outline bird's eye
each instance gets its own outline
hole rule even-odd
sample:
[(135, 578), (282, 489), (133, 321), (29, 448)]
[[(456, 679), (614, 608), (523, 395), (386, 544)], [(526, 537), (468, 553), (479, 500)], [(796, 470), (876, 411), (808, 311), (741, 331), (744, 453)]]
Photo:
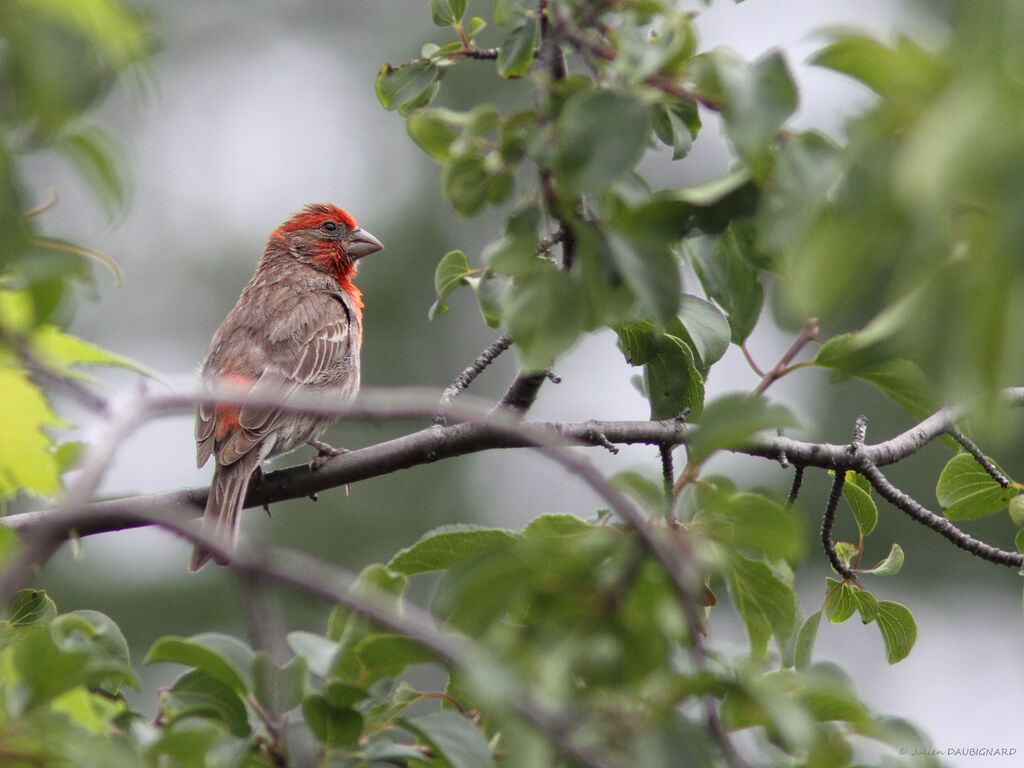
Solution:
[(328, 221), (322, 224), (322, 229), (332, 232), (336, 230), (338, 226), (334, 221)]

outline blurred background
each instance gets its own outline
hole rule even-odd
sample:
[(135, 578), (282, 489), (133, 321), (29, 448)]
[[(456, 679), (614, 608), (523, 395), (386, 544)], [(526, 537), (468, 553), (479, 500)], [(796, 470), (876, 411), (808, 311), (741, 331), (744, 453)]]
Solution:
[[(330, 201), (343, 206), (387, 248), (363, 262), (359, 282), (367, 302), (363, 386), (444, 386), (498, 334), (484, 325), (469, 291), (456, 292), (450, 314), (428, 324), (435, 266), (445, 251), (461, 247), (475, 264), (483, 247), (501, 233), (502, 211), (463, 221), (443, 203), (436, 166), (406, 137), (403, 118), (378, 106), (373, 83), (380, 65), (413, 59), (426, 39), (447, 42), (431, 23), (427, 0), (321, 0), (290, 3), (189, 0), (170, 3), (137, 2), (152, 18), (160, 46), (139, 83), (122, 85), (106, 100), (99, 117), (123, 146), (131, 203), (111, 220), (66, 166), (44, 155), (32, 162), (29, 178), (41, 204), (52, 189), (60, 199), (43, 226), (115, 257), (124, 273), (122, 286), (103, 273), (96, 302), (82, 301), (70, 331), (149, 366), (175, 388), (190, 387), (213, 333), (249, 277), (271, 230), (307, 202)], [(883, 505), (867, 559), (884, 558), (893, 539), (907, 552), (907, 565), (896, 581), (874, 584), (880, 597), (906, 603), (919, 619), (920, 639), (909, 659), (890, 669), (877, 630), (849, 624), (821, 628), (816, 654), (835, 661), (855, 677), (857, 690), (877, 710), (908, 718), (926, 728), (940, 749), (1024, 747), (1019, 720), (1024, 676), (1020, 583), (1013, 573), (973, 559)], [(468, 522), (517, 528), (544, 511), (592, 515), (598, 502), (579, 484), (528, 451), (503, 451), (442, 462), (322, 494), (318, 503), (303, 500), (275, 505), (271, 519), (256, 509), (244, 515), (245, 536), (306, 551), (352, 569), (385, 559), (439, 524)], [(61, 609), (91, 608), (107, 612), (122, 626), (138, 661), (158, 635), (220, 630), (246, 632), (240, 592), (229, 572), (213, 568), (187, 575), (188, 546), (161, 531), (133, 531), (88, 538), (75, 558), (66, 547), (42, 578)], [(749, 58), (782, 48), (802, 90), (797, 122), (841, 137), (844, 120), (871, 102), (866, 89), (805, 63), (829, 27), (852, 26), (888, 39), (903, 32), (926, 44), (944, 36), (944, 17), (935, 3), (750, 0), (739, 5), (719, 0), (697, 18), (703, 48), (726, 44)], [(532, 416), (560, 420), (647, 418), (648, 412), (611, 333), (593, 335), (557, 364), (561, 385), (546, 384)], [(806, 438), (845, 443), (859, 412), (870, 416), (869, 440), (881, 440), (909, 426), (909, 419), (864, 384), (832, 384), (813, 370), (782, 379), (769, 392), (815, 427)], [(131, 495), (209, 483), (210, 469), (196, 470), (190, 417), (151, 423), (122, 446), (101, 490), (107, 495)], [(705, 126), (690, 156), (674, 164), (666, 152), (652, 152), (643, 167), (653, 186), (691, 185), (723, 174), (731, 160), (713, 115), (705, 114)], [(810, 553), (797, 578), (804, 613), (816, 611), (824, 596), (825, 559), (814, 542), (829, 478), (810, 472), (802, 499)], [(949, 451), (938, 444), (890, 473), (895, 482), (934, 508), (934, 483)], [(718, 465), (749, 484), (788, 490), (791, 473), (761, 461), (722, 456)], [(735, 348), (710, 376), (708, 396), (753, 388), (758, 380)], [(420, 423), (338, 427), (326, 435), (331, 444), (354, 448), (419, 428)], [(637, 447), (612, 456), (596, 449), (586, 454), (608, 473), (632, 468), (653, 476), (658, 470), (656, 451)], [(763, 368), (775, 363), (792, 339), (765, 322), (748, 345)], [(326, 608), (288, 597), (280, 604), (290, 627), (322, 631)], [(471, 387), (474, 395), (499, 397), (515, 373), (514, 358), (506, 354)], [(495, 77), (492, 65), (457, 67), (441, 94), (458, 107), (459, 81), (476, 86)], [(145, 712), (155, 710), (154, 689), (174, 677), (174, 669), (144, 670), (145, 690), (133, 703)], [(981, 522), (970, 530), (1004, 546), (1014, 533), (1007, 521)], [(114, 400), (131, 398), (138, 382), (130, 375), (104, 374)], [(997, 458), (1012, 475), (1024, 475), (1019, 441)], [(711, 631), (742, 637), (740, 624), (718, 610)], [(953, 757), (951, 765), (1010, 765), (1014, 759)], [(84, 422), (85, 439), (102, 434), (104, 424)], [(297, 453), (282, 464), (307, 460)]]

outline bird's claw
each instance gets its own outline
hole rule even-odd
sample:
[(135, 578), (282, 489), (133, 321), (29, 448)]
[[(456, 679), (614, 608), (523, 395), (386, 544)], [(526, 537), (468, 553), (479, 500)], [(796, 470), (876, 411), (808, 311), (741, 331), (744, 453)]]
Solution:
[(312, 439), (306, 442), (318, 451), (318, 455), (311, 460), (309, 466), (311, 470), (316, 471), (323, 467), (330, 459), (348, 452), (348, 449), (339, 448), (335, 448), (321, 441)]

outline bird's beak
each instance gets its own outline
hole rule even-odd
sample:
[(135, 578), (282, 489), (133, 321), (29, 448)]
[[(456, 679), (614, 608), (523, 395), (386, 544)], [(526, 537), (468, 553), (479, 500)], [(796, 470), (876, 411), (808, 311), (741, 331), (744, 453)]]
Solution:
[(345, 249), (347, 255), (354, 259), (358, 259), (383, 249), (383, 245), (378, 239), (368, 232), (360, 228), (353, 231), (350, 239)]

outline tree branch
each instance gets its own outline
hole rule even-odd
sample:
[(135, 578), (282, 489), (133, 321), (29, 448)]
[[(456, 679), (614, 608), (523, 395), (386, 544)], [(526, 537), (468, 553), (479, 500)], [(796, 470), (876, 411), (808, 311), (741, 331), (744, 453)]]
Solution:
[[(439, 407), (444, 408), (448, 407), (498, 356), (509, 348), (511, 341), (507, 335), (503, 334), (486, 349), (465, 369), (455, 379), (443, 392), (439, 402)], [(435, 424), (443, 425), (447, 422), (442, 415), (437, 415), (434, 420)]]

